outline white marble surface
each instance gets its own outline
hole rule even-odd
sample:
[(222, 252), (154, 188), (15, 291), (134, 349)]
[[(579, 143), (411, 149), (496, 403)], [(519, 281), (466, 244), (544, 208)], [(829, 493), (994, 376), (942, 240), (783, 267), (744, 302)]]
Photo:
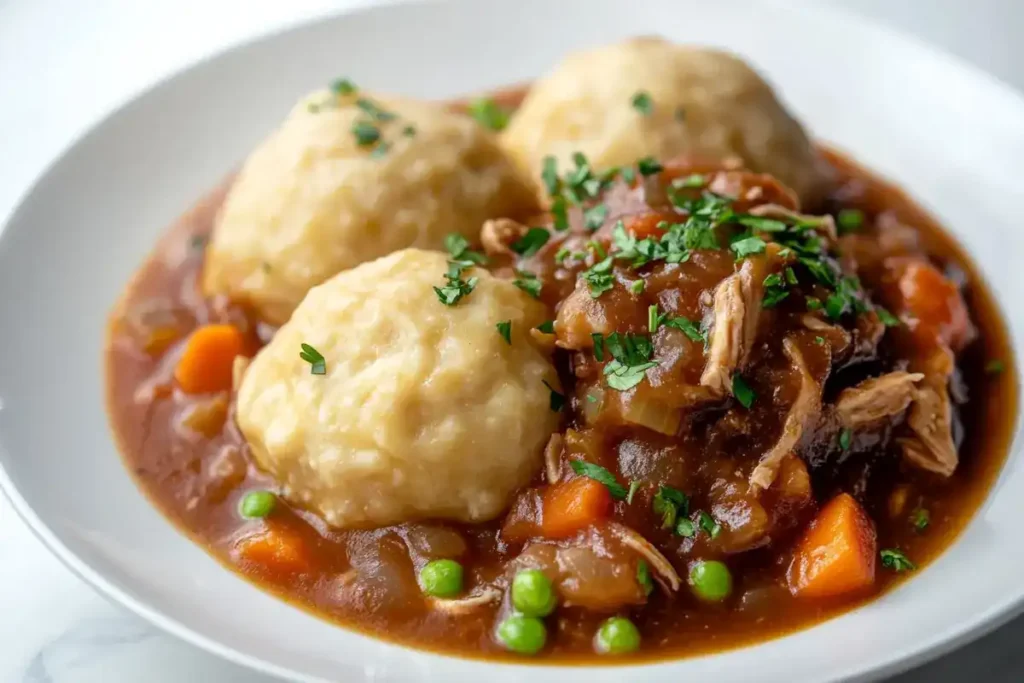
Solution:
[[(5, 216), (38, 173), (82, 129), (122, 99), (158, 77), (221, 46), (284, 23), (372, 0), (240, 0), (229, 2), (214, 0), (90, 0), (0, 0), (0, 165), (0, 216)], [(105, 683), (113, 681), (145, 681), (149, 683), (263, 681), (270, 680), (210, 656), (161, 632), (94, 593), (48, 553), (13, 512), (6, 500), (0, 497), (0, 683)], [(1024, 25), (1024, 1), (1012, 0), (821, 0), (843, 5), (944, 47), (1024, 90), (1024, 46), (1018, 36)], [(998, 683), (1024, 680), (1024, 617), (946, 657), (895, 679), (899, 683), (976, 680)]]

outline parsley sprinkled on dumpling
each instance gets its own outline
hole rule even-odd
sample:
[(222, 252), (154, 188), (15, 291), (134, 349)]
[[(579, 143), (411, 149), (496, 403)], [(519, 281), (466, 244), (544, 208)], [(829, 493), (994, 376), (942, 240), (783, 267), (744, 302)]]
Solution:
[(337, 527), (381, 526), (425, 518), (477, 522), (493, 519), (505, 510), (514, 491), (528, 483), (541, 466), (542, 452), (560, 417), (553, 409), (561, 388), (548, 351), (536, 344), (531, 330), (551, 319), (552, 311), (507, 280), (500, 279), (468, 261), (457, 262), (457, 277), (475, 284), (456, 301), (446, 301), (438, 292), (451, 272), (452, 257), (443, 253), (408, 249), (346, 271), (313, 288), (273, 339), (251, 362), (242, 380), (237, 399), (237, 421), (259, 465), (281, 483), (288, 499), (321, 515)]
[(537, 80), (502, 135), (503, 143), (532, 174), (540, 175), (545, 155), (553, 155), (561, 167), (568, 167), (575, 152), (582, 152), (599, 171), (615, 166), (632, 165), (646, 156), (666, 162), (683, 155), (710, 162), (735, 157), (751, 170), (771, 174), (796, 191), (803, 201), (814, 195), (819, 183), (813, 147), (798, 122), (783, 108), (770, 87), (752, 68), (732, 54), (707, 48), (676, 45), (659, 38), (640, 38), (568, 55), (551, 73)]
[(455, 232), (475, 242), (482, 223), (490, 218), (531, 213), (535, 201), (529, 179), (519, 172), (490, 132), (469, 117), (453, 113), (440, 104), (374, 96), (345, 81), (349, 87), (328, 89), (312, 94), (297, 105), (282, 124), (247, 158), (220, 212), (207, 251), (202, 285), (206, 295), (223, 295), (252, 307), (262, 319), (275, 324), (284, 323), (309, 289), (345, 269), (405, 247), (442, 249), (445, 236)]

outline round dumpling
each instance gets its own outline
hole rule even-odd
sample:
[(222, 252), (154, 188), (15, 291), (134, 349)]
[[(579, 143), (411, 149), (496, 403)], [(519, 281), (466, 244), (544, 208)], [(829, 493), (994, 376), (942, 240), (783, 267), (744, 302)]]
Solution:
[(553, 72), (535, 83), (503, 135), (503, 142), (524, 168), (539, 176), (544, 156), (553, 154), (565, 170), (574, 152), (582, 152), (596, 169), (631, 164), (648, 155), (663, 161), (683, 154), (700, 161), (716, 161), (738, 156), (750, 170), (771, 174), (795, 190), (805, 201), (814, 195), (818, 182), (816, 155), (800, 124), (782, 107), (767, 82), (736, 56), (712, 49), (676, 45), (658, 38), (641, 38), (568, 56)]
[(409, 246), (442, 249), (444, 236), (455, 231), (474, 241), (485, 219), (531, 212), (535, 202), (530, 179), (521, 174), (491, 133), (470, 118), (447, 111), (439, 104), (323, 91), (310, 96), (296, 106), (281, 126), (250, 155), (235, 181), (218, 216), (207, 251), (202, 283), (206, 295), (222, 294), (250, 306), (265, 322), (283, 324), (310, 288), (345, 269)]
[[(446, 259), (442, 253), (408, 249), (346, 271), (311, 290), (289, 320), (247, 367), (238, 392), (237, 421), (259, 465), (279, 481), (287, 498), (322, 515), (327, 522), (338, 527), (372, 527), (426, 518), (478, 522), (494, 518), (505, 510), (514, 491), (527, 483), (539, 469), (543, 448), (557, 424), (558, 414), (551, 410), (551, 390), (560, 386), (548, 353), (533, 343), (530, 330), (550, 317), (548, 309), (512, 284), (477, 268), (464, 272), (463, 279), (478, 278), (474, 289), (451, 306), (443, 304), (433, 288), (445, 285)], [(312, 374), (313, 366), (298, 355), (304, 343), (323, 356), (323, 374)], [(510, 320), (510, 344), (496, 325)]]

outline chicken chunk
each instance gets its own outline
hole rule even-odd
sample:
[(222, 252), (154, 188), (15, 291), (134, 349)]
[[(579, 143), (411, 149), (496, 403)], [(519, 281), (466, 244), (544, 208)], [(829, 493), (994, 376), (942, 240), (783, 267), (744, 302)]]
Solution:
[(919, 373), (893, 372), (882, 376), (866, 380), (841, 392), (835, 404), (835, 412), (843, 426), (849, 429), (856, 429), (903, 412), (907, 408), (914, 396), (916, 384), (925, 377)]

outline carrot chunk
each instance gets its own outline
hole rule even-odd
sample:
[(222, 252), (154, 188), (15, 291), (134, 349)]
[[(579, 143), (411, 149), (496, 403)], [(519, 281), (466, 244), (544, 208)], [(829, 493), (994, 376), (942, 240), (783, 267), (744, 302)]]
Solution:
[(201, 327), (194, 331), (187, 341), (185, 349), (175, 368), (174, 375), (178, 384), (185, 393), (195, 394), (230, 390), (232, 386), (232, 368), (234, 357), (245, 354), (246, 344), (244, 335), (236, 327), (226, 324), (210, 324)]
[(798, 545), (788, 572), (788, 582), (791, 593), (798, 597), (821, 598), (840, 595), (865, 589), (873, 584), (875, 575), (877, 541), (873, 524), (859, 504), (848, 493), (838, 495), (822, 508)]
[(937, 341), (950, 347), (955, 352), (961, 350), (974, 336), (974, 331), (965, 302), (957, 286), (929, 263), (915, 258), (905, 264), (898, 283), (899, 292), (905, 308), (919, 323), (915, 330), (915, 336), (933, 344)]
[(544, 493), (541, 531), (544, 536), (550, 538), (565, 538), (593, 524), (606, 518), (611, 514), (613, 502), (609, 491), (604, 485), (590, 478), (580, 477), (553, 485)]
[(299, 536), (279, 526), (267, 526), (252, 535), (244, 537), (237, 542), (235, 548), (242, 560), (258, 566), (262, 570), (280, 574), (293, 574), (308, 570), (309, 560), (304, 543)]
[(666, 226), (659, 227), (659, 224), (667, 224), (672, 222), (673, 216), (652, 212), (631, 216), (625, 219), (624, 223), (626, 230), (638, 239), (644, 239), (650, 237), (659, 237), (666, 232)]

